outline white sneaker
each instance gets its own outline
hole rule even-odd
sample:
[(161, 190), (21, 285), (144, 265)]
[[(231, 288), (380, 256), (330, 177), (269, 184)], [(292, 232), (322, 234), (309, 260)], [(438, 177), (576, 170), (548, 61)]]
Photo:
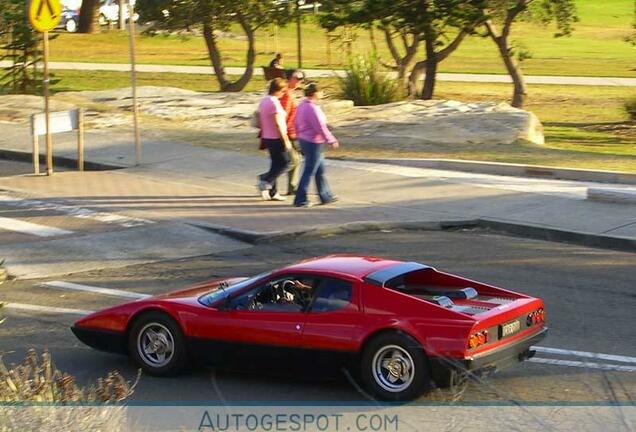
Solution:
[(266, 189), (264, 189), (260, 191), (261, 196), (263, 200), (267, 201), (272, 199), (272, 197), (270, 195), (270, 191)]
[(271, 200), (276, 201), (286, 201), (287, 198), (286, 197), (281, 195), (278, 193), (275, 194), (275, 195), (271, 197)]

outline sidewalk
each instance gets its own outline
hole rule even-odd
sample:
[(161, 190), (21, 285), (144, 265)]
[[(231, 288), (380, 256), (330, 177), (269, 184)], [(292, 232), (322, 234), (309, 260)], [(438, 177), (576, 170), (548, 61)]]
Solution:
[[(334, 205), (304, 209), (293, 208), (290, 203), (263, 202), (258, 197), (254, 186), (256, 175), (266, 169), (268, 162), (265, 157), (216, 150), (169, 142), (144, 142), (144, 164), (133, 168), (133, 147), (129, 136), (100, 133), (87, 133), (87, 161), (128, 167), (122, 170), (79, 173), (70, 171), (55, 174), (52, 178), (28, 176), (7, 177), (0, 179), (0, 189), (20, 191), (35, 197), (72, 201), (83, 206), (114, 210), (126, 216), (165, 221), (183, 221), (199, 225), (231, 227), (257, 233), (292, 232), (314, 227), (340, 225), (360, 221), (389, 222), (419, 221), (426, 222), (482, 219), (520, 225), (636, 240), (636, 209), (634, 205), (597, 202), (586, 200), (587, 187), (606, 187), (599, 183), (512, 177), (380, 164), (330, 160), (328, 178), (341, 200)], [(0, 147), (29, 152), (28, 141), (14, 133), (11, 140), (0, 140)], [(70, 136), (67, 141), (56, 139), (56, 155), (74, 157), (74, 140)], [(614, 184), (612, 188), (635, 192), (636, 186)]]
[[(575, 85), (590, 86), (623, 86), (632, 87), (636, 86), (636, 78), (608, 77), (547, 76), (529, 75), (524, 77), (527, 84)], [(113, 71), (126, 72), (130, 70), (130, 64), (104, 63), (62, 62), (50, 62), (50, 68), (60, 70)], [(135, 69), (139, 72), (197, 74), (213, 75), (214, 71), (211, 66), (156, 65), (148, 64), (138, 64)], [(437, 79), (441, 81), (458, 82), (505, 83), (512, 83), (511, 79), (508, 75), (488, 74), (444, 73), (437, 73)], [(308, 77), (315, 78), (337, 76), (344, 76), (344, 70), (312, 69), (304, 69)], [(241, 75), (246, 68), (241, 67), (225, 67), (225, 73), (232, 75)], [(263, 72), (260, 66), (255, 66), (253, 75), (262, 76)], [(10, 62), (6, 61), (0, 61), (0, 68), (9, 66)]]

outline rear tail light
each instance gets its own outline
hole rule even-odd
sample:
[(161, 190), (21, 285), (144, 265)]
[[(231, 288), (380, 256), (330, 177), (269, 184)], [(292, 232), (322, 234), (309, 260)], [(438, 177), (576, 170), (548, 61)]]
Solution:
[(469, 349), (473, 349), (483, 345), (487, 343), (488, 341), (488, 332), (489, 331), (485, 330), (471, 335), (469, 339), (469, 343), (468, 345)]
[(543, 324), (545, 321), (545, 312), (543, 308), (541, 308), (528, 314), (527, 319), (527, 326), (529, 327), (534, 325)]

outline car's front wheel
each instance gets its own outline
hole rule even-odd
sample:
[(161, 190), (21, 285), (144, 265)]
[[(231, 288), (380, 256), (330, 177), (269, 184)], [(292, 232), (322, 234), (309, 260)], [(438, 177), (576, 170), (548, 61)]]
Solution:
[(410, 400), (420, 396), (430, 385), (430, 371), (427, 359), (423, 349), (415, 339), (403, 333), (392, 332), (379, 335), (368, 342), (364, 348), (361, 361), (361, 377), (367, 389), (376, 397), (383, 400), (396, 401)]
[(153, 375), (172, 375), (181, 371), (187, 363), (187, 354), (184, 336), (178, 324), (170, 317), (160, 312), (150, 312), (142, 315), (134, 321), (130, 330), (128, 344), (130, 354), (134, 361), (146, 372)]

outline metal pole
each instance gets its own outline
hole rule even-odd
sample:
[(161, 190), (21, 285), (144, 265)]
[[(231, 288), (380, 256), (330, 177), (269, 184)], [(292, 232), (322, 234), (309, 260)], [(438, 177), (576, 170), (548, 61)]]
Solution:
[(43, 76), (43, 85), (45, 104), (45, 122), (46, 144), (46, 165), (47, 175), (51, 176), (53, 173), (53, 160), (52, 139), (50, 131), (50, 121), (49, 98), (49, 72), (48, 68), (49, 54), (49, 40), (48, 31), (44, 31), (43, 34), (44, 49), (43, 50), (44, 61)]
[(131, 73), (132, 96), (133, 100), (133, 116), (135, 140), (135, 164), (140, 166), (142, 155), (141, 140), (139, 126), (139, 116), (137, 98), (136, 78), (135, 55), (135, 48), (134, 39), (135, 33), (134, 12), (134, 8), (132, 4), (129, 0), (128, 5), (129, 14), (128, 18), (129, 24), (129, 41), (130, 51)]
[(35, 115), (31, 115), (31, 128), (33, 151), (32, 157), (33, 163), (34, 174), (39, 175), (40, 173), (40, 165), (39, 142), (39, 137), (36, 130), (35, 125)]
[(84, 171), (84, 112), (83, 108), (80, 108), (76, 111), (78, 128), (77, 132), (78, 152), (78, 169), (80, 172)]
[(301, 69), (302, 67), (302, 54), (301, 31), (301, 20), (300, 1), (296, 0), (297, 23), (297, 48), (298, 64), (298, 68)]

